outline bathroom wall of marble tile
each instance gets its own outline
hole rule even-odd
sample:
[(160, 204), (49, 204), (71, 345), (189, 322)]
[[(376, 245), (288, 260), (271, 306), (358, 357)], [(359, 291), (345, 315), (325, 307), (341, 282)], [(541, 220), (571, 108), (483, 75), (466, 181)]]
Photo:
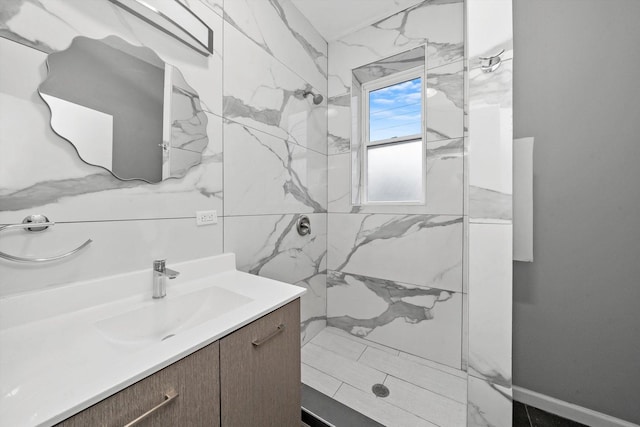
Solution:
[[(35, 3), (27, 1), (0, 4), (0, 68), (0, 125), (3, 131), (0, 140), (0, 223), (20, 222), (25, 215), (39, 211), (61, 223), (40, 236), (13, 231), (0, 239), (0, 250), (25, 255), (54, 253), (93, 238), (92, 246), (72, 259), (30, 268), (0, 260), (0, 296), (115, 273), (150, 267), (152, 259), (166, 257), (169, 262), (227, 252), (236, 252), (239, 269), (303, 286), (309, 290), (302, 300), (303, 338), (305, 342), (326, 325), (326, 227), (327, 195), (326, 154), (327, 44), (288, 0), (265, 2), (206, 0), (188, 0), (184, 2), (214, 30), (214, 54), (206, 58), (106, 0), (75, 2), (45, 0)], [(190, 170), (185, 177), (151, 185), (140, 181), (120, 181), (101, 168), (84, 164), (71, 145), (51, 131), (49, 110), (36, 91), (46, 74), (46, 54), (64, 50), (77, 35), (98, 39), (114, 34), (136, 45), (149, 46), (166, 62), (176, 66), (199, 95), (208, 119), (209, 142), (202, 164)], [(195, 210), (217, 210), (219, 224), (196, 228)], [(311, 214), (312, 235), (298, 236), (294, 222), (300, 213)], [(302, 96), (303, 89), (324, 95), (320, 106)]]
[[(459, 369), (462, 365), (464, 157), (464, 10), (462, 1), (431, 2), (425, 1), (367, 27), (329, 43), (328, 166), (328, 254), (327, 323), (351, 334)], [(425, 205), (352, 205), (352, 194), (359, 190), (351, 172), (356, 169), (351, 150), (352, 121), (351, 94), (352, 69), (425, 45), (427, 73), (426, 84), (427, 172)], [(384, 74), (379, 63), (374, 71)]]
[[(225, 224), (224, 250), (236, 253), (238, 266), (241, 270), (305, 287), (308, 291), (301, 300), (302, 342), (306, 343), (326, 325), (327, 163), (327, 44), (298, 10), (287, 0), (264, 2), (241, 0), (224, 2), (224, 74), (223, 99)], [(311, 234), (303, 237), (297, 233), (296, 222), (301, 213), (308, 215), (311, 221)], [(323, 95), (323, 102), (316, 106), (309, 97), (302, 96), (305, 89)]]
[[(0, 296), (31, 290), (66, 282), (149, 267), (154, 258), (167, 257), (169, 262), (222, 253), (222, 224), (201, 228), (195, 228), (195, 211), (214, 209), (222, 213), (222, 101), (223, 19), (210, 5), (192, 0), (187, 4), (214, 32), (214, 53), (205, 57), (106, 0), (75, 2), (45, 0), (40, 2), (19, 1), (0, 4), (0, 54), (3, 59), (0, 63), (0, 126), (2, 130), (0, 141), (0, 223), (19, 223), (27, 214), (42, 213), (60, 224), (40, 235), (28, 235), (20, 230), (5, 232), (0, 240), (0, 250), (22, 256), (45, 256), (73, 248), (88, 238), (94, 239), (92, 245), (72, 259), (33, 266), (17, 265), (4, 260), (0, 261)], [(185, 177), (152, 184), (137, 180), (121, 181), (102, 168), (86, 164), (80, 160), (73, 146), (51, 130), (49, 110), (36, 90), (47, 74), (46, 62), (47, 54), (65, 50), (76, 36), (101, 39), (114, 34), (132, 44), (152, 48), (165, 62), (178, 67), (187, 82), (198, 92), (207, 120), (207, 132), (209, 140), (200, 165), (191, 169)]]
[[(467, 0), (467, 5), (469, 90), (468, 121), (469, 130), (468, 147), (468, 199), (465, 205), (468, 209), (468, 284), (469, 288), (468, 333), (468, 426), (511, 426), (512, 369), (511, 361), (512, 329), (512, 146), (513, 142), (512, 121), (512, 63), (513, 53), (511, 0), (500, 0), (489, 2), (481, 0)], [(480, 58), (495, 55), (502, 51), (502, 63), (494, 72), (482, 72)]]
[(299, 236), (296, 229), (296, 223), (300, 215), (294, 214), (232, 216), (225, 218), (224, 251), (236, 253), (238, 269), (265, 277), (298, 285), (306, 288), (307, 292), (301, 299), (301, 337), (304, 344), (326, 326), (326, 248), (327, 236), (326, 213), (308, 213), (312, 226), (311, 235)]

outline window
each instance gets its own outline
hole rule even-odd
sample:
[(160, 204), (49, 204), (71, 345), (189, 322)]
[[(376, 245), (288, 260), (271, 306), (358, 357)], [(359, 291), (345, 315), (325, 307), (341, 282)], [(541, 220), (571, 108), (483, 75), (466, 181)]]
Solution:
[(361, 87), (361, 126), (360, 135), (362, 135), (360, 180), (363, 184), (361, 202), (370, 204), (379, 203), (424, 203), (425, 162), (426, 156), (424, 145), (424, 67), (420, 66), (365, 83)]

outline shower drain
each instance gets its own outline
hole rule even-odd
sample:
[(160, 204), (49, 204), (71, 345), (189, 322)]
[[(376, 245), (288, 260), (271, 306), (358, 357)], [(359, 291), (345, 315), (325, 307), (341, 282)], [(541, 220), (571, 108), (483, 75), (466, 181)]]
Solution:
[(385, 385), (377, 383), (379, 384), (373, 384), (372, 389), (373, 393), (378, 397), (384, 397), (382, 398), (389, 396), (390, 392), (388, 388)]

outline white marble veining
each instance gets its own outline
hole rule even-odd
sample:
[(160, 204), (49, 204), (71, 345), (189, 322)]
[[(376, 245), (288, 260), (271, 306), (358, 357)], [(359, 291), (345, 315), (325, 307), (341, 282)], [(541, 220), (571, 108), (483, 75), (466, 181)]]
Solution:
[(307, 341), (326, 325), (326, 214), (309, 214), (312, 230), (310, 235), (304, 236), (298, 235), (295, 225), (299, 215), (287, 214), (281, 215), (238, 216), (225, 218), (224, 246), (225, 250), (236, 254), (238, 269), (254, 274), (305, 287), (308, 291), (301, 301), (301, 330), (303, 342)]
[(493, 384), (469, 375), (468, 383), (467, 427), (511, 427), (513, 419), (512, 404), (512, 389)]
[[(166, 300), (151, 299), (151, 267), (126, 274), (114, 275), (91, 281), (74, 283), (59, 288), (0, 299), (0, 346), (12, 350), (0, 352), (0, 370), (3, 379), (0, 414), (3, 424), (20, 426), (53, 425), (228, 334), (302, 295), (304, 289), (236, 271), (233, 253), (220, 256), (197, 259), (173, 265), (182, 275), (168, 284)], [(126, 324), (122, 330), (104, 329), (105, 319), (112, 319), (153, 308), (185, 303), (199, 304), (191, 297), (201, 295), (203, 291), (212, 292), (219, 298), (229, 298), (228, 310), (214, 310), (194, 323), (180, 323), (171, 339), (147, 339), (143, 336), (134, 338), (125, 344), (118, 338), (111, 338), (111, 333), (127, 335)]]
[(233, 0), (227, 2), (225, 6), (225, 19), (244, 34), (248, 38), (254, 41), (266, 52), (280, 61), (325, 95), (327, 91), (327, 43), (317, 32), (304, 15), (287, 0), (256, 1), (252, 0)]
[(463, 2), (454, 0), (438, 2), (425, 1), (364, 28), (329, 43), (329, 86), (328, 93), (330, 97), (347, 93), (351, 85), (351, 69), (361, 66), (392, 55), (426, 44), (427, 67), (431, 68), (463, 60)]
[(460, 294), (439, 289), (419, 287), (402, 283), (352, 274), (348, 274), (330, 271), (327, 280), (327, 324), (334, 328), (340, 329), (354, 336), (363, 338), (455, 368), (460, 368), (462, 303)]
[(327, 121), (326, 116), (326, 100), (320, 105), (314, 105), (310, 98), (303, 98), (302, 91), (306, 89), (319, 91), (308, 83), (246, 37), (232, 25), (225, 22), (225, 48), (224, 117), (325, 154), (327, 143), (326, 138)]
[(337, 271), (396, 281), (420, 286), (431, 287), (458, 292), (462, 290), (462, 218), (458, 216), (362, 214), (329, 214), (328, 269)]
[(511, 388), (511, 377), (512, 365), (511, 361), (512, 313), (512, 226), (508, 224), (470, 224), (469, 233), (469, 368), (470, 374), (504, 387)]
[(225, 194), (224, 207), (225, 215), (253, 215), (257, 214), (326, 212), (326, 156), (241, 124), (229, 121), (224, 124), (224, 156)]

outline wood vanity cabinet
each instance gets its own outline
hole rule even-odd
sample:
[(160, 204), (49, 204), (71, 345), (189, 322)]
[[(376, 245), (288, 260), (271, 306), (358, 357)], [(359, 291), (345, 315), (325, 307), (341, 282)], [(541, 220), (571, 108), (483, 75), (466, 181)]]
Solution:
[(221, 408), (222, 426), (235, 427), (246, 426), (277, 427), (300, 426), (301, 409), (300, 398), (300, 365), (300, 304), (298, 299), (261, 318), (220, 340)]
[(178, 395), (172, 401), (167, 403), (136, 426), (219, 426), (219, 342), (215, 342), (184, 358), (75, 415), (58, 425), (65, 427), (110, 426), (125, 426), (146, 412), (165, 401), (165, 394), (175, 391)]
[[(217, 427), (300, 426), (300, 301), (296, 300), (272, 312), (217, 341), (115, 394), (58, 424), (63, 427), (108, 426), (125, 426), (151, 409), (165, 402), (163, 406), (135, 425), (141, 427), (157, 426), (168, 427)], [(166, 398), (176, 395), (170, 402)]]

